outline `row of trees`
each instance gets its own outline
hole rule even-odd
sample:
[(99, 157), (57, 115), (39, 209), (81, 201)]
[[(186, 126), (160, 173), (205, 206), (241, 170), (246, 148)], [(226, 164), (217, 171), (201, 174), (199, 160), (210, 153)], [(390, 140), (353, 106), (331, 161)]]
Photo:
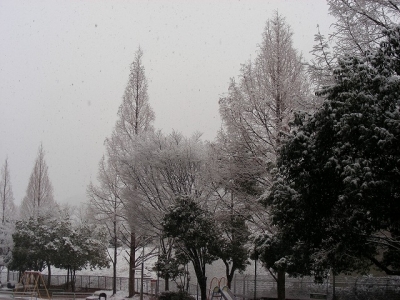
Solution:
[[(270, 223), (274, 230), (266, 230), (256, 238), (252, 257), (259, 257), (265, 265), (278, 273), (296, 275), (313, 275), (320, 278), (330, 272), (334, 275), (344, 272), (368, 272), (372, 265), (389, 275), (398, 274), (400, 254), (398, 228), (399, 200), (398, 186), (399, 140), (399, 99), (398, 95), (399, 31), (397, 24), (400, 16), (399, 1), (361, 1), (338, 0), (329, 1), (330, 11), (338, 20), (333, 24), (334, 31), (327, 42), (321, 34), (316, 34), (315, 58), (309, 69), (316, 95), (323, 103), (314, 111), (295, 114), (289, 134), (283, 134), (284, 140), (278, 153), (277, 166), (271, 186), (261, 198), (261, 202), (270, 213)], [(278, 299), (284, 299), (284, 282), (278, 280)], [(330, 49), (329, 42), (336, 45)]]
[[(277, 175), (269, 196), (262, 201), (271, 211), (273, 222), (279, 229), (275, 237), (276, 244), (283, 243), (287, 246), (286, 263), (281, 270), (292, 269), (302, 274), (311, 272), (323, 276), (329, 269), (335, 274), (352, 271), (367, 272), (372, 264), (390, 275), (400, 275), (399, 201), (400, 125), (399, 97), (400, 27), (395, 27), (384, 32), (385, 38), (378, 49), (369, 52), (367, 57), (348, 56), (339, 60), (339, 66), (335, 71), (334, 84), (321, 91), (322, 95), (326, 95), (326, 100), (321, 108), (312, 116), (298, 116), (295, 128), (281, 149)], [(301, 262), (300, 257), (306, 257), (305, 261)]]
[(227, 95), (219, 100), (223, 126), (214, 142), (203, 142), (198, 134), (187, 138), (176, 132), (166, 135), (152, 127), (154, 115), (149, 105), (141, 49), (137, 52), (113, 134), (106, 142), (106, 155), (100, 163), (98, 185), (90, 185), (88, 190), (92, 206), (97, 209), (98, 217), (108, 221), (112, 239), (126, 240), (130, 233), (131, 261), (139, 242), (149, 241), (159, 249), (159, 260), (156, 267), (167, 281), (185, 274), (183, 266), (188, 262), (192, 262), (202, 293), (202, 299), (206, 298), (205, 265), (219, 258), (225, 262), (229, 283), (234, 272), (245, 269), (248, 257), (261, 260), (278, 282), (278, 299), (285, 299), (285, 274), (325, 276), (329, 272), (367, 271), (372, 263), (388, 274), (397, 274), (399, 258), (398, 222), (399, 116), (398, 79), (399, 31), (396, 27), (400, 10), (398, 1), (365, 0), (328, 0), (331, 14), (337, 18), (333, 25), (334, 31), (328, 40), (320, 33), (316, 35), (313, 60), (307, 66), (292, 44), (292, 31), (279, 13), (267, 22), (256, 58), (242, 66), (239, 77), (231, 80)]
[(41, 145), (31, 174), (25, 196), (19, 208), (15, 206), (10, 177), (10, 173), (7, 158), (1, 172), (0, 188), (1, 204), (1, 214), (2, 218), (0, 230), (0, 244), (1, 266), (7, 266), (7, 271), (14, 270), (22, 272), (26, 270), (42, 271), (47, 268), (49, 285), (51, 278), (51, 266), (67, 269), (69, 277), (73, 284), (76, 271), (86, 267), (107, 267), (109, 260), (107, 253), (108, 241), (106, 235), (102, 232), (103, 228), (86, 222), (87, 218), (71, 218), (71, 208), (59, 206), (54, 199), (52, 185), (49, 178), (48, 169), (45, 159), (45, 151)]
[(27, 220), (17, 221), (15, 231), (13, 235), (14, 246), (12, 252), (12, 258), (8, 265), (9, 269), (21, 271), (30, 270), (42, 271), (47, 267), (48, 275), (48, 286), (50, 286), (51, 278), (51, 266), (67, 270), (67, 289), (70, 277), (73, 290), (74, 288), (75, 276), (75, 272), (84, 268), (108, 267), (109, 261), (106, 250), (108, 243), (106, 234), (101, 227), (83, 222), (74, 226), (68, 214), (64, 213), (58, 217), (40, 216), (36, 218), (32, 217)]
[[(278, 299), (285, 299), (285, 275), (315, 275), (318, 279), (332, 272), (366, 271), (373, 264), (388, 274), (398, 274), (400, 262), (399, 239), (399, 173), (399, 80), (400, 30), (396, 25), (400, 11), (398, 1), (366, 0), (328, 0), (331, 13), (337, 18), (332, 36), (327, 41), (322, 34), (317, 33), (313, 61), (307, 66), (292, 44), (292, 30), (278, 13), (268, 21), (255, 59), (242, 65), (239, 77), (231, 80), (227, 94), (219, 100), (222, 128), (214, 142), (203, 142), (199, 133), (187, 138), (176, 132), (166, 135), (153, 128), (154, 113), (150, 106), (147, 91), (148, 86), (140, 47), (136, 53), (112, 135), (105, 141), (106, 153), (99, 163), (98, 182), (88, 185), (93, 224), (103, 224), (108, 231), (108, 239), (115, 248), (124, 244), (129, 256), (130, 267), (129, 296), (133, 296), (135, 269), (146, 259), (144, 252), (136, 258), (137, 249), (149, 248), (147, 255), (160, 255), (156, 268), (167, 283), (186, 276), (185, 265), (189, 262), (193, 264), (203, 300), (207, 297), (205, 271), (206, 265), (219, 258), (224, 262), (229, 285), (235, 272), (245, 270), (249, 258), (260, 259), (278, 282)], [(53, 207), (54, 201), (41, 146), (21, 209), (27, 223), (17, 223), (16, 245), (41, 226), (41, 207)], [(34, 259), (36, 269), (51, 265), (65, 266), (61, 257)], [(73, 227), (64, 235), (79, 246), (80, 227)], [(44, 237), (41, 252), (51, 255), (58, 244), (47, 244)], [(117, 259), (115, 255), (112, 260), (115, 279)], [(13, 253), (24, 256), (18, 245)], [(80, 269), (81, 263), (66, 268)], [(37, 243), (27, 245), (36, 249)]]
[(156, 267), (167, 282), (183, 274), (183, 267), (188, 261), (193, 264), (203, 299), (206, 298), (205, 265), (219, 258), (224, 261), (229, 285), (235, 272), (245, 270), (248, 260), (249, 231), (269, 229), (268, 214), (257, 200), (272, 183), (271, 171), (275, 165), (282, 132), (289, 132), (289, 122), (297, 109), (308, 110), (315, 107), (314, 99), (310, 95), (306, 72), (301, 57), (292, 46), (292, 32), (282, 16), (276, 14), (274, 18), (267, 22), (262, 45), (255, 61), (244, 65), (238, 82), (232, 79), (228, 95), (220, 100), (220, 110), (224, 125), (215, 142), (202, 142), (199, 133), (187, 138), (176, 132), (166, 135), (152, 127), (154, 115), (149, 105), (141, 49), (137, 51), (121, 106), (118, 112), (119, 117), (112, 136), (106, 140), (106, 155), (99, 163), (98, 185), (91, 184), (88, 188), (91, 205), (96, 212), (98, 220), (107, 224), (116, 248), (117, 240), (130, 243), (132, 270), (139, 265), (133, 254), (141, 242), (150, 241), (158, 250), (160, 259)]
[(3, 266), (10, 260), (11, 256), (11, 250), (13, 245), (12, 238), (12, 234), (14, 230), (14, 221), (16, 209), (14, 203), (14, 199), (9, 170), (8, 159), (6, 159), (4, 164), (1, 170), (0, 189), (1, 205), (1, 214), (0, 237), (0, 265)]

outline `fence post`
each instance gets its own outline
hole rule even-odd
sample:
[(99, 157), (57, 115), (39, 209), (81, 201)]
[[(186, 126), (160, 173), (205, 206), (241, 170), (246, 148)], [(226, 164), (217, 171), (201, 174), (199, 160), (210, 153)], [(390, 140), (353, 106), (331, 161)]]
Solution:
[(357, 282), (358, 278), (357, 276), (354, 284), (355, 295), (357, 295), (358, 290), (357, 287)]
[(245, 299), (246, 291), (246, 286), (245, 288), (246, 284), (246, 275), (244, 275), (243, 278), (243, 299)]
[(234, 281), (233, 283), (234, 291), (235, 296), (236, 294), (236, 275), (235, 273), (233, 280)]
[(330, 281), (329, 276), (325, 279), (326, 281), (326, 293), (327, 297), (329, 293), (329, 279)]

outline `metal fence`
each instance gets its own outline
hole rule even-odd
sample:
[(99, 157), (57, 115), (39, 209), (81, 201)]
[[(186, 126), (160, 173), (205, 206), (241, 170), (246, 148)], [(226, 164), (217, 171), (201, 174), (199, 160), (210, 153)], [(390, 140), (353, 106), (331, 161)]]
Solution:
[[(366, 300), (372, 299), (377, 300), (389, 300), (400, 299), (400, 277), (395, 276), (391, 277), (364, 277), (336, 276), (334, 285), (332, 277), (322, 283), (315, 283), (312, 277), (294, 278), (287, 277), (285, 282), (286, 298), (293, 298), (308, 299), (312, 293), (325, 294), (328, 299), (332, 299), (334, 292), (337, 299), (350, 300), (355, 300), (359, 299)], [(272, 276), (266, 275), (259, 275), (256, 277), (253, 275), (241, 275), (239, 274), (234, 277), (232, 284), (232, 291), (238, 298), (247, 299), (256, 299), (276, 297), (277, 293), (277, 287), (276, 282)]]
[[(75, 275), (75, 288), (81, 290), (97, 289), (112, 290), (113, 284), (113, 277), (104, 276)], [(156, 281), (149, 278), (144, 278), (143, 283), (143, 292), (149, 294), (156, 294)], [(67, 282), (67, 275), (51, 275), (51, 286), (56, 287), (65, 286)], [(117, 277), (116, 282), (117, 290), (124, 290), (128, 291), (129, 282), (129, 278), (125, 277)], [(9, 277), (10, 281), (19, 282), (19, 272), (10, 272)], [(141, 279), (140, 278), (135, 278), (135, 284), (136, 290), (140, 290), (140, 283)], [(2, 274), (1, 282), (6, 282), (6, 273)], [(47, 284), (48, 275), (43, 275), (43, 279)]]
[[(400, 299), (400, 277), (396, 276), (388, 277), (363, 277), (337, 276), (335, 279), (335, 290), (333, 287), (333, 281), (332, 277), (320, 284), (314, 282), (313, 278), (309, 277), (297, 278), (286, 277), (285, 287), (287, 298), (293, 298), (308, 299), (311, 293), (318, 293), (327, 295), (327, 299), (332, 299), (334, 291), (337, 299), (344, 300), (382, 300), (391, 300)], [(277, 285), (275, 280), (270, 275), (246, 275), (236, 274), (231, 285), (231, 289), (238, 299), (264, 299), (277, 297)], [(113, 282), (113, 277), (100, 276), (76, 275), (75, 283), (75, 287), (80, 290), (84, 291), (88, 289), (111, 290)], [(164, 280), (159, 280), (148, 278), (144, 278), (143, 285), (143, 292), (152, 295), (165, 291)], [(51, 286), (61, 286), (66, 284), (67, 280), (67, 275), (51, 275)], [(128, 291), (129, 278), (125, 277), (117, 277), (117, 290)], [(197, 284), (188, 284), (188, 293), (196, 298), (200, 300), (200, 290)], [(11, 281), (18, 282), (18, 272), (10, 272), (9, 276)], [(170, 292), (179, 290), (174, 282), (170, 282), (169, 287)], [(135, 287), (136, 291), (140, 291), (140, 277), (135, 279)], [(1, 272), (1, 282), (6, 282), (5, 272)], [(47, 275), (43, 275), (45, 282), (47, 282)], [(211, 296), (211, 289), (207, 292)]]

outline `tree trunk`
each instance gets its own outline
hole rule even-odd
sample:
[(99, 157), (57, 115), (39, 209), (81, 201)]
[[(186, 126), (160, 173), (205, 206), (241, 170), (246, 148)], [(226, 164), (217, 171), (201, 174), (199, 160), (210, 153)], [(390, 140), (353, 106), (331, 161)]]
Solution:
[(70, 266), (68, 266), (67, 271), (67, 275), (66, 288), (67, 292), (69, 288), (69, 282), (70, 270)]
[(207, 300), (207, 278), (205, 275), (205, 265), (201, 266), (200, 265), (200, 264), (193, 263), (193, 261), (192, 260), (193, 265), (196, 275), (197, 279), (201, 294), (201, 300)]
[(130, 265), (129, 272), (129, 293), (128, 297), (133, 297), (133, 296), (135, 292), (135, 255), (136, 243), (135, 238), (136, 240), (135, 233), (133, 232), (131, 232), (130, 251), (130, 260), (129, 267)]
[(51, 284), (51, 267), (49, 263), (48, 266), (48, 274), (47, 287), (49, 288)]
[(73, 272), (71, 272), (71, 281), (72, 291), (75, 292), (75, 287), (76, 271), (74, 267)]
[(203, 277), (198, 279), (201, 293), (201, 300), (207, 300), (207, 278), (205, 276), (201, 276)]
[(336, 285), (335, 274), (336, 273), (332, 272), (333, 284), (333, 288), (332, 299), (334, 300), (338, 299), (336, 297)]
[(278, 300), (285, 300), (285, 271), (278, 271), (277, 276), (277, 294)]
[(166, 275), (165, 280), (165, 284), (163, 285), (165, 285), (164, 289), (166, 290), (164, 291), (169, 291), (169, 277), (170, 276)]
[[(234, 272), (233, 265), (231, 271), (229, 268), (229, 263), (227, 261), (223, 261), (223, 262), (225, 265), (225, 270), (227, 281), (227, 285), (230, 290), (231, 286), (231, 283), (233, 279)], [(211, 288), (213, 288), (212, 286)]]
[(114, 249), (113, 266), (113, 291), (112, 295), (115, 295), (116, 293), (116, 286), (117, 280), (116, 282), (117, 272), (117, 240), (116, 229), (116, 225), (114, 222)]

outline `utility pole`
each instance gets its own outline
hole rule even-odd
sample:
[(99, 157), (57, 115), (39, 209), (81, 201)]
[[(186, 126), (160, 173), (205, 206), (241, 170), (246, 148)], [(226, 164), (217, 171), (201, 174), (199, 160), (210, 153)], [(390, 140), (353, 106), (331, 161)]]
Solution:
[(142, 252), (142, 256), (141, 273), (141, 279), (140, 296), (140, 300), (143, 300), (143, 288), (144, 272), (144, 242), (143, 245)]

